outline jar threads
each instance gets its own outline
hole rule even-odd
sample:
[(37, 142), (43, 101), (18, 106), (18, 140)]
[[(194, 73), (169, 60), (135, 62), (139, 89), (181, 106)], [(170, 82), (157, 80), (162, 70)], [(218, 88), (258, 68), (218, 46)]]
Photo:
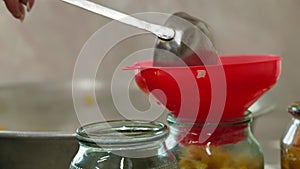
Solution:
[(135, 169), (141, 168), (146, 169), (158, 168), (165, 169), (177, 169), (177, 163), (175, 158), (171, 152), (166, 149), (165, 140), (169, 133), (167, 126), (162, 123), (158, 122), (136, 121), (122, 120), (120, 121), (111, 121), (91, 124), (81, 127), (77, 131), (77, 138), (80, 144), (78, 152), (71, 163), (70, 169), (85, 168), (114, 169), (114, 168)]

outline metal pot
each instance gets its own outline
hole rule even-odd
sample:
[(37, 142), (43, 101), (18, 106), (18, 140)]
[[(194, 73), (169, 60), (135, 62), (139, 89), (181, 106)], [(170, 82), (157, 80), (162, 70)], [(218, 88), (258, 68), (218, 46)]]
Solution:
[(74, 132), (79, 125), (73, 106), (71, 91), (71, 82), (58, 82), (53, 83), (45, 83), (23, 84), (4, 86), (0, 87), (0, 125), (2, 129), (0, 132), (0, 168), (7, 169), (64, 169), (68, 168), (70, 162), (77, 150), (78, 146)]
[[(72, 81), (56, 81), (54, 82), (26, 83), (22, 84), (12, 84), (0, 87), (0, 169), (67, 169), (78, 148), (78, 144), (75, 133), (76, 129), (81, 125), (78, 119), (74, 108), (72, 96)], [(105, 120), (112, 120), (124, 118), (118, 112), (113, 103), (110, 92), (110, 86), (103, 82), (97, 82), (95, 87), (97, 96), (97, 103), (105, 117)], [(133, 85), (130, 89), (133, 93), (134, 97), (132, 101), (139, 105), (144, 105), (143, 102), (148, 101), (147, 97)], [(79, 89), (86, 93), (92, 89), (90, 83), (91, 81), (84, 80), (73, 83), (75, 85), (79, 85)], [(83, 104), (87, 101), (91, 104), (89, 100), (83, 100)], [(124, 107), (128, 105), (121, 105)]]

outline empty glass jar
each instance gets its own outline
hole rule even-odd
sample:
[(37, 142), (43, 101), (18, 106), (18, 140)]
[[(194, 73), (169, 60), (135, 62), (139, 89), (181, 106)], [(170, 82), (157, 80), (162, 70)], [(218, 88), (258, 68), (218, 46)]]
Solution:
[(133, 121), (110, 121), (108, 122), (104, 122), (86, 125), (77, 130), (77, 138), (80, 144), (78, 152), (75, 156), (70, 165), (70, 169), (177, 169), (178, 167), (176, 160), (172, 153), (166, 149), (165, 140), (169, 133), (167, 126), (161, 123), (157, 122)]
[(230, 119), (223, 119), (218, 123), (193, 123), (186, 119), (178, 119), (171, 115), (169, 115), (167, 120), (170, 126), (170, 137), (166, 140), (167, 147), (171, 150), (178, 160), (180, 169), (264, 169), (264, 158), (260, 146), (252, 134), (250, 127), (250, 122), (252, 121), (252, 117), (250, 113), (248, 113), (244, 116)]

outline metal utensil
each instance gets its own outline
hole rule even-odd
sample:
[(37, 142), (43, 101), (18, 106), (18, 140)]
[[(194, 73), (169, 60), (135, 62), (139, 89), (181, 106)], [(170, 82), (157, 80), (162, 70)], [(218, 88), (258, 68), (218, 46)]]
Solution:
[(166, 40), (170, 40), (174, 38), (175, 36), (175, 31), (171, 28), (147, 22), (143, 20), (138, 19), (128, 15), (120, 12), (100, 5), (86, 0), (61, 0), (68, 3), (82, 8), (87, 10), (104, 16), (118, 21), (131, 26), (137, 27), (137, 28), (145, 30), (152, 33), (161, 39)]
[[(165, 26), (155, 24), (151, 23), (141, 20), (120, 12), (100, 5), (86, 0), (61, 0), (63, 1), (90, 11), (107, 17), (112, 19), (117, 20), (128, 25), (136, 27), (147, 31), (152, 33), (158, 37), (154, 57), (154, 66), (161, 66), (202, 65), (215, 64), (217, 59), (217, 55), (212, 44), (207, 35), (211, 36), (206, 24), (196, 18), (192, 17), (185, 13), (177, 13), (171, 16), (167, 21)], [(192, 22), (189, 24), (185, 23), (187, 22)], [(201, 59), (197, 56), (201, 55)], [(191, 51), (196, 50), (196, 53)], [(184, 19), (178, 19), (179, 17)]]
[(166, 22), (165, 21), (165, 26), (175, 28), (176, 30), (176, 35), (174, 39), (167, 42), (161, 39), (157, 39), (154, 54), (154, 58), (153, 66), (185, 66), (208, 65), (218, 64), (218, 56), (213, 43), (213, 37), (208, 25), (203, 21), (197, 18), (191, 16), (186, 13), (182, 12), (177, 12), (170, 16)]

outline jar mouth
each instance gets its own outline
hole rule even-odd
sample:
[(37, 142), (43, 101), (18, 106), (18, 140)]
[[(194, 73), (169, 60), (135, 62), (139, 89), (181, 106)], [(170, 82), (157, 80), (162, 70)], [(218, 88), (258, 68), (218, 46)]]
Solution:
[(81, 141), (103, 145), (110, 145), (131, 144), (140, 143), (159, 140), (164, 139), (168, 136), (169, 132), (168, 127), (164, 124), (160, 122), (139, 121), (121, 120), (114, 120), (116, 121), (99, 122), (85, 125), (77, 129), (77, 140)]
[(252, 112), (251, 113), (248, 109), (243, 116), (234, 117), (230, 118), (222, 118), (221, 120), (217, 121), (205, 121), (205, 119), (202, 121), (204, 121), (203, 123), (199, 123), (199, 122), (193, 119), (177, 118), (172, 114), (169, 114), (167, 118), (167, 122), (171, 125), (186, 126), (200, 127), (207, 126), (219, 126), (223, 127), (230, 126), (236, 126), (250, 123), (253, 119)]

